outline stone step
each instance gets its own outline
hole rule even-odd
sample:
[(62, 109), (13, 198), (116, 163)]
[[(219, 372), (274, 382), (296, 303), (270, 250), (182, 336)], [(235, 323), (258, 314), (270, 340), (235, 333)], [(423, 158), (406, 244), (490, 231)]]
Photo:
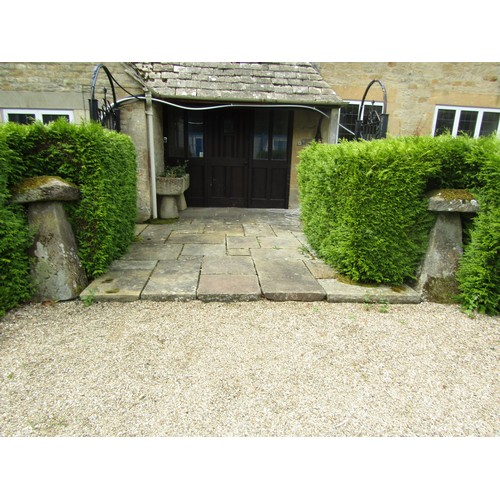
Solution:
[(324, 300), (326, 296), (325, 290), (319, 284), (302, 261), (298, 259), (285, 260), (258, 258), (254, 256), (254, 260), (264, 297), (270, 300), (281, 301), (313, 301)]
[(326, 292), (326, 298), (328, 302), (348, 302), (369, 303), (412, 304), (421, 302), (420, 294), (411, 288), (405, 285), (394, 287), (380, 285), (376, 286), (371, 286), (351, 284), (344, 283), (336, 279), (318, 279), (318, 282)]
[(167, 301), (183, 301), (196, 299), (196, 294), (198, 283), (201, 264), (201, 259), (197, 259), (168, 261), (159, 261), (151, 275), (144, 289), (141, 294), (140, 298), (144, 300)]

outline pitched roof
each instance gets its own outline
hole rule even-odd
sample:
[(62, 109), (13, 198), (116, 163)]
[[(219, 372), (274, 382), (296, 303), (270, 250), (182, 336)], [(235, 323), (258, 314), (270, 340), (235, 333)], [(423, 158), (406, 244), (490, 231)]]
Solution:
[(311, 63), (305, 62), (260, 62), (256, 63), (244, 62), (135, 62), (133, 64), (155, 97), (191, 99), (215, 101), (248, 102), (292, 104), (304, 104), (338, 106), (343, 102), (325, 81)]

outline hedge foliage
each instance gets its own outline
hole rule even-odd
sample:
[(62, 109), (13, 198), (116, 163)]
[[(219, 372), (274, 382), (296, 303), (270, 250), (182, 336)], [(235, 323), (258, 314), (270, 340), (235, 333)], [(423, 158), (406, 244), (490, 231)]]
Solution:
[[(81, 192), (80, 201), (66, 204), (66, 208), (75, 233), (82, 265), (89, 278), (94, 278), (104, 273), (113, 260), (124, 254), (134, 237), (136, 214), (136, 153), (130, 137), (103, 128), (95, 123), (75, 125), (59, 120), (47, 126), (39, 123), (28, 126), (9, 123), (0, 126), (0, 143), (4, 144), (4, 152), (0, 154), (3, 163), (0, 173), (0, 185), (4, 190), (4, 196), (0, 201), (1, 210), (20, 216), (19, 209), (9, 203), (10, 189), (23, 178), (42, 175), (56, 175), (77, 185)], [(14, 222), (9, 222), (8, 235), (1, 235), (8, 241), (16, 238), (15, 233), (26, 234), (15, 227)], [(26, 300), (26, 289), (20, 280), (18, 290), (19, 300)], [(0, 313), (12, 306), (1, 300)], [(26, 218), (23, 216), (21, 225), (26, 229)], [(30, 272), (24, 261), (25, 274)], [(6, 274), (6, 281), (11, 278)]]
[(477, 311), (489, 314), (500, 314), (500, 141), (485, 144), (479, 152), (483, 157), (483, 165), (478, 175), (481, 186), (477, 193), (481, 207), (481, 210), (475, 220), (469, 243), (465, 248), (457, 275), (462, 303), (465, 309), (469, 311)]
[(5, 311), (15, 306), (20, 302), (28, 300), (31, 295), (31, 283), (29, 273), (28, 249), (31, 244), (31, 239), (24, 214), (21, 206), (8, 203), (11, 197), (7, 184), (7, 180), (16, 170), (16, 155), (7, 146), (5, 138), (0, 135), (0, 318), (4, 315)]
[[(313, 143), (301, 152), (298, 173), (302, 219), (308, 241), (320, 257), (342, 274), (356, 282), (393, 284), (397, 285), (413, 280), (424, 255), (434, 216), (428, 212), (426, 194), (431, 189), (445, 188), (468, 189), (479, 198), (484, 210), (481, 216), (474, 219), (470, 243), (466, 250), (459, 276), (463, 303), (467, 305), (474, 287), (474, 307), (489, 313), (498, 312), (498, 297), (500, 290), (498, 279), (498, 211), (493, 207), (498, 206), (499, 142), (495, 137), (473, 139), (466, 137), (439, 136), (435, 137), (402, 137), (366, 142), (345, 142), (335, 145)], [(484, 276), (480, 282), (471, 277), (480, 267)]]

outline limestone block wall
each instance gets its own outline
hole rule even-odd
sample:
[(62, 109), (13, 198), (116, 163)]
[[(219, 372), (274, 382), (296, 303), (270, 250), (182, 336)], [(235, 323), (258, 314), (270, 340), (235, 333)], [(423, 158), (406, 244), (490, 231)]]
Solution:
[[(88, 117), (88, 100), (90, 96), (91, 81), (94, 68), (98, 63), (94, 62), (71, 62), (65, 63), (49, 62), (0, 63), (0, 108), (57, 109), (74, 110), (76, 123)], [(122, 63), (105, 63), (118, 82), (133, 93), (142, 93), (143, 89), (137, 81), (131, 77), (127, 65)], [(110, 87), (105, 72), (101, 70), (98, 80), (98, 88), (106, 87), (110, 96)], [(118, 100), (127, 95), (124, 91), (115, 86)]]
[(329, 118), (324, 117), (320, 122), (321, 115), (315, 111), (305, 110), (294, 110), (294, 124), (292, 140), (292, 151), (290, 180), (289, 203), (289, 209), (298, 208), (300, 203), (299, 197), (297, 177), (297, 168), (299, 161), (299, 154), (316, 136), (319, 123), (320, 126), (322, 141), (326, 143), (334, 143), (337, 141), (338, 125), (338, 109), (336, 108), (327, 112)]
[[(343, 100), (361, 100), (368, 84), (375, 79), (380, 79), (387, 89), (389, 121), (388, 132), (393, 135), (427, 135), (431, 133), (434, 114), (436, 105), (448, 105), (477, 107), (500, 108), (500, 63), (492, 62), (325, 62), (317, 64), (323, 77)], [(378, 85), (373, 85), (366, 99), (382, 101), (382, 91)]]

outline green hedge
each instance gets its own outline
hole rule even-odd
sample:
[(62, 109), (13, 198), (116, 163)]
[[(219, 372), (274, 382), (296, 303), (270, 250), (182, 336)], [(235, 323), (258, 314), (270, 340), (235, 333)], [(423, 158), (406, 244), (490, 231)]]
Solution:
[(31, 244), (31, 239), (24, 214), (21, 206), (8, 203), (11, 197), (7, 184), (7, 179), (15, 174), (17, 162), (15, 153), (8, 148), (4, 137), (0, 133), (0, 318), (4, 315), (5, 311), (14, 307), (20, 302), (28, 300), (31, 295), (31, 284), (29, 272), (28, 248)]
[[(476, 140), (465, 137), (440, 136), (436, 137), (400, 137), (368, 142), (345, 142), (335, 145), (313, 143), (301, 152), (298, 176), (304, 230), (309, 242), (319, 256), (345, 276), (357, 282), (399, 284), (413, 280), (425, 253), (429, 233), (434, 217), (427, 210), (426, 191), (438, 188), (467, 188), (477, 195), (486, 192), (495, 174), (486, 175), (484, 167), (489, 164), (492, 172), (498, 173), (498, 158), (493, 155), (498, 151), (499, 141), (493, 137)], [(498, 189), (488, 197), (480, 197), (481, 204), (491, 205), (491, 198), (498, 197)], [(479, 226), (474, 223), (471, 233), (471, 243), (478, 240)], [(490, 264), (484, 264), (484, 273), (489, 276), (494, 270)], [(489, 298), (494, 291), (499, 292), (497, 281), (486, 294)], [(476, 256), (482, 251), (475, 242), (475, 250), (467, 250)], [(470, 266), (461, 271), (460, 280), (464, 280)], [(462, 300), (469, 293), (464, 288)], [(492, 230), (491, 220), (486, 225)], [(490, 238), (490, 244), (494, 247), (495, 242)]]
[[(41, 175), (57, 175), (76, 184), (80, 188), (81, 196), (78, 202), (65, 204), (76, 236), (81, 261), (88, 278), (94, 278), (104, 273), (113, 260), (124, 254), (134, 237), (136, 214), (136, 154), (132, 141), (128, 136), (107, 130), (94, 123), (75, 125), (60, 120), (48, 126), (38, 123), (28, 126), (9, 123), (0, 126), (0, 139), (6, 147), (5, 162), (8, 166), (0, 172), (1, 181), (8, 191), (23, 178)], [(17, 210), (8, 203), (9, 194), (0, 202), (4, 210)], [(0, 311), (6, 308), (2, 303)]]
[(457, 274), (460, 292), (460, 298), (465, 309), (469, 311), (477, 311), (489, 314), (500, 314), (500, 141), (493, 142), (478, 145), (483, 146), (478, 153), (483, 156), (483, 166), (478, 175), (481, 186), (477, 193), (481, 206), (481, 210), (474, 222), (470, 237), (470, 243), (466, 246)]

